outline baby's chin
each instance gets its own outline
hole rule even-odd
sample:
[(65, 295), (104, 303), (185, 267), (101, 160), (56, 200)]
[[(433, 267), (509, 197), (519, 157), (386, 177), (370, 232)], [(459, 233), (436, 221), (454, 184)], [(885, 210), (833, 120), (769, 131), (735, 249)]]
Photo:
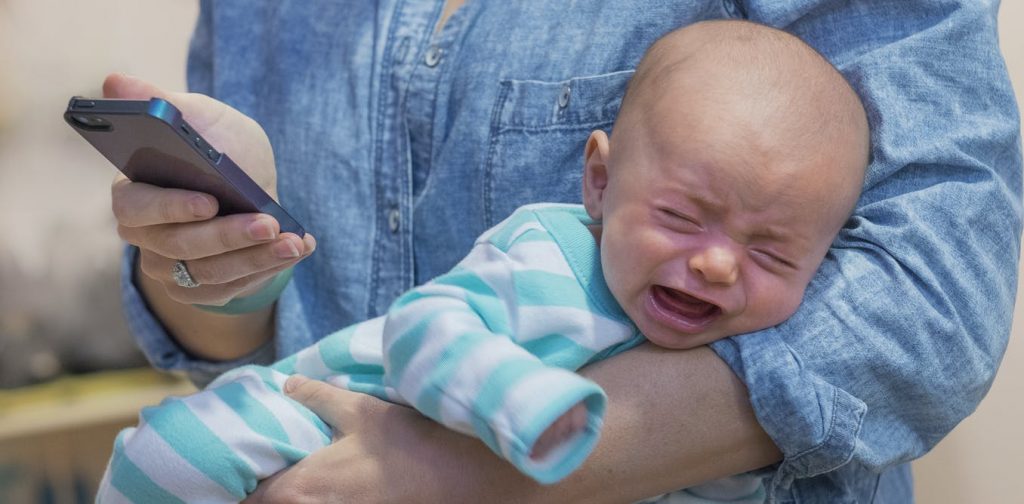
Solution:
[(714, 325), (696, 333), (685, 333), (673, 330), (650, 320), (637, 323), (638, 328), (647, 340), (657, 346), (668, 349), (681, 350), (696, 348), (728, 336), (724, 331)]

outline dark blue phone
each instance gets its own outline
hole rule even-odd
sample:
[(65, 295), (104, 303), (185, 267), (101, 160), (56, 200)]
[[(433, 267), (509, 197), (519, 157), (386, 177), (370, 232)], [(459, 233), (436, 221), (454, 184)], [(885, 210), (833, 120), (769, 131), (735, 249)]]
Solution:
[(218, 151), (201, 137), (182, 117), (180, 111), (167, 101), (159, 98), (142, 100), (91, 99), (73, 96), (64, 115), (65, 121), (131, 180), (168, 188), (188, 189), (213, 195), (219, 201), (219, 215), (242, 213), (263, 213), (271, 215), (279, 222), (281, 232), (290, 232), (302, 237), (305, 233), (303, 227), (293, 218), (225, 154)]

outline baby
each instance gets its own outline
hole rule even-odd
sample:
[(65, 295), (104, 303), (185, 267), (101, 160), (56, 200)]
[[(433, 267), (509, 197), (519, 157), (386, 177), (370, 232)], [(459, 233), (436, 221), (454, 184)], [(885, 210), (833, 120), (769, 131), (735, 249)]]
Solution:
[[(806, 287), (858, 199), (869, 153), (868, 124), (858, 96), (828, 62), (797, 38), (773, 29), (736, 20), (695, 24), (666, 35), (648, 50), (632, 79), (610, 138), (602, 131), (593, 131), (584, 150), (583, 205), (536, 204), (523, 207), (479, 238), (468, 256), (448, 273), (399, 297), (385, 316), (351, 326), (270, 367), (247, 366), (224, 374), (203, 392), (143, 409), (141, 425), (120, 433), (97, 500), (115, 502), (241, 501), (258, 482), (332, 442), (331, 427), (281, 392), (285, 379), (296, 373), (411, 406), (447, 427), (475, 436), (525, 474), (544, 484), (559, 481), (580, 466), (597, 442), (607, 398), (599, 387), (572, 371), (647, 341), (666, 348), (685, 349), (779, 324), (795, 313)], [(693, 489), (702, 499), (764, 500), (759, 480), (749, 475)]]

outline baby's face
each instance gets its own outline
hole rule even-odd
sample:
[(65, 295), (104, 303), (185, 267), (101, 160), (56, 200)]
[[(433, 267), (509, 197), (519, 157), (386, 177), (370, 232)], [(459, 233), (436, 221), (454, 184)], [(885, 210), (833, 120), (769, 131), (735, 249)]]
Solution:
[[(626, 119), (617, 124), (613, 146), (603, 132), (594, 132), (588, 145), (584, 195), (589, 214), (602, 220), (599, 236), (603, 270), (611, 292), (644, 335), (655, 344), (669, 348), (692, 348), (731, 335), (741, 334), (776, 325), (794, 314), (810, 281), (845, 218), (846, 209), (834, 204), (833, 181), (821, 173), (811, 147), (797, 153), (771, 136), (771, 130), (753, 126), (742, 119), (707, 114), (689, 107), (652, 108), (641, 120)], [(600, 165), (606, 167), (603, 189)]]

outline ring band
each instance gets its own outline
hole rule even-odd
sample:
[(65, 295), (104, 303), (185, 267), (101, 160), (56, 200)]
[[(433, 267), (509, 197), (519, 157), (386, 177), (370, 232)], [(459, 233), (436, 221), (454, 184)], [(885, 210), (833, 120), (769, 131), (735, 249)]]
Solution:
[(200, 286), (200, 284), (194, 280), (187, 268), (186, 263), (182, 260), (176, 260), (171, 269), (171, 273), (172, 277), (178, 286), (185, 288), (195, 288)]

